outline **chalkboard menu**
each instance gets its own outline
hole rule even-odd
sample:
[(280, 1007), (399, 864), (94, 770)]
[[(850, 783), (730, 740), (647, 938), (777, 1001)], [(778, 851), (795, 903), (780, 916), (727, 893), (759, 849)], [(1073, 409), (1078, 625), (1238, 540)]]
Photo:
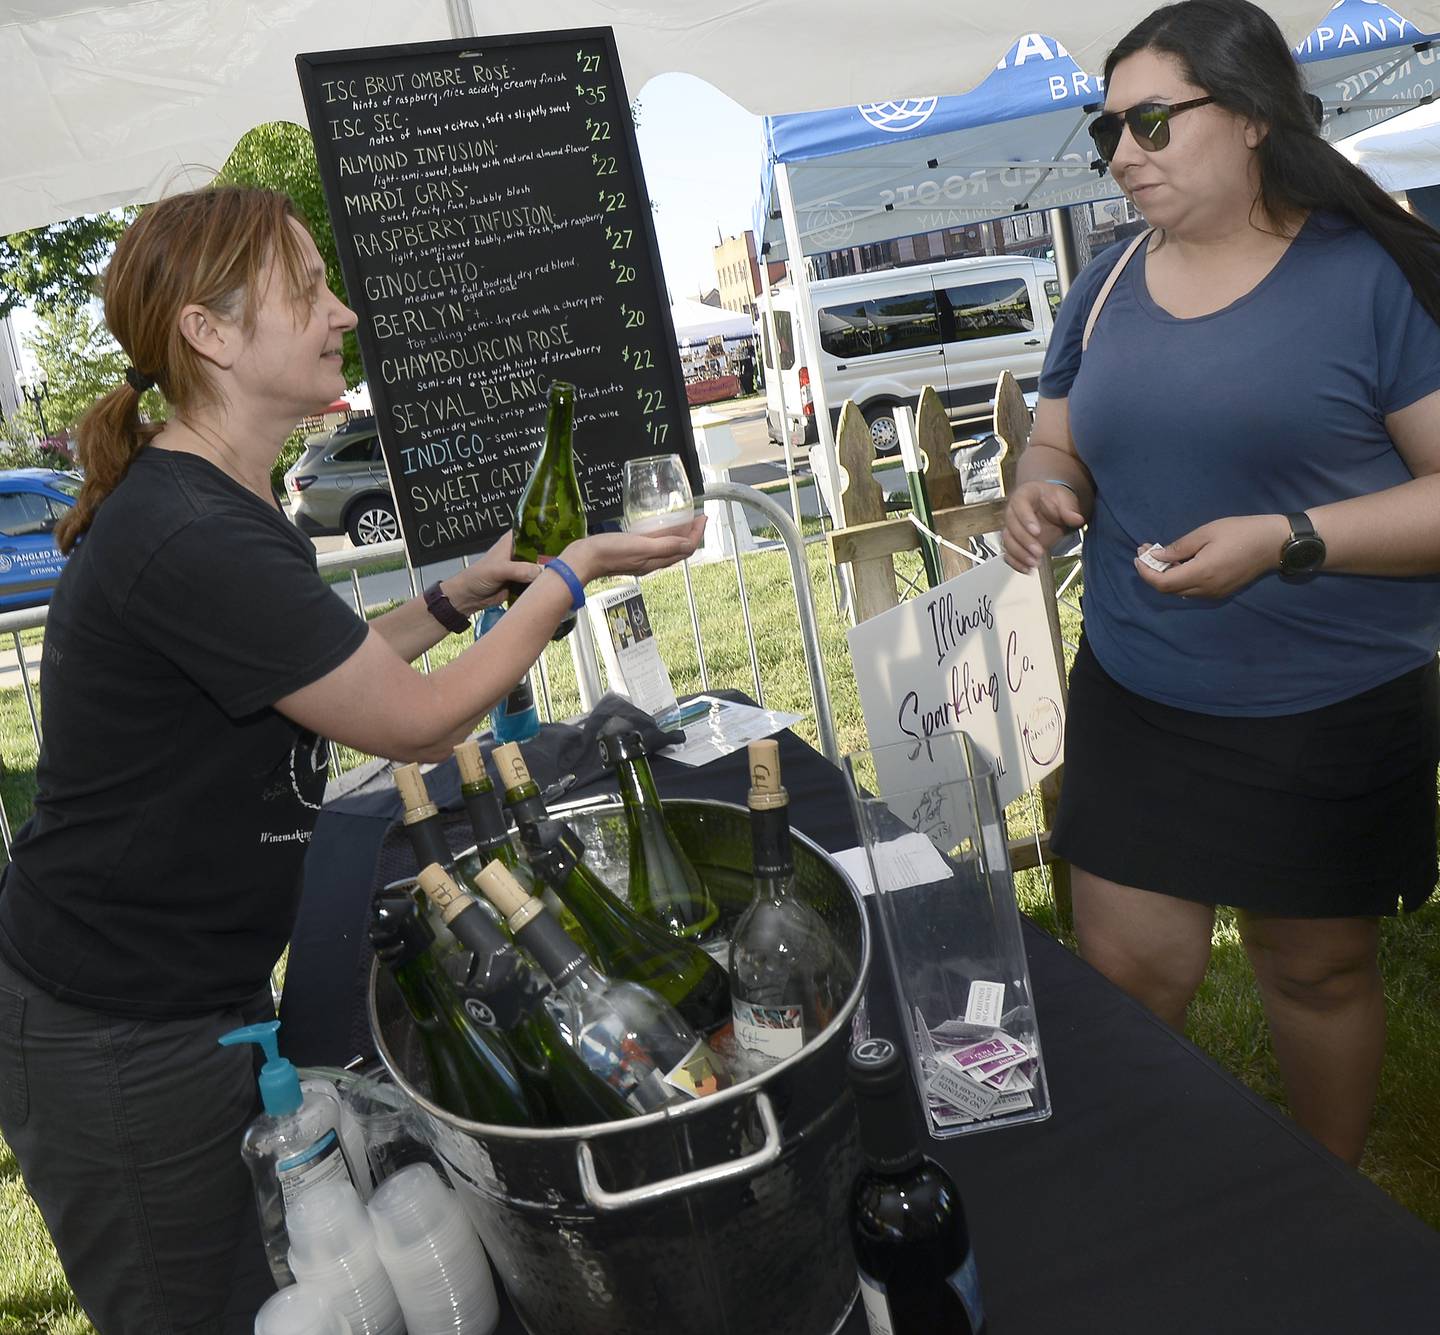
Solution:
[(545, 394), (552, 378), (577, 385), (575, 454), (590, 524), (620, 517), (623, 461), (649, 454), (679, 452), (698, 491), (699, 475), (680, 365), (627, 98), (611, 29), (598, 28), (299, 55), (297, 66), (334, 232), (407, 552), (416, 565), (481, 551), (507, 529), (543, 433)]

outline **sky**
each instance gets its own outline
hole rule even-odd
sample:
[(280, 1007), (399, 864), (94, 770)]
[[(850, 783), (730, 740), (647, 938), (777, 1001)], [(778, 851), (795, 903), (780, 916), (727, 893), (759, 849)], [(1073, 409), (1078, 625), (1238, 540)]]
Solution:
[(710, 85), (688, 74), (668, 73), (653, 78), (639, 91), (640, 121), (636, 134), (647, 186), (656, 209), (653, 215), (665, 275), (672, 299), (694, 296), (717, 285), (712, 252), (721, 237), (738, 236), (751, 226), (753, 206), (758, 191), (763, 145), (762, 120)]

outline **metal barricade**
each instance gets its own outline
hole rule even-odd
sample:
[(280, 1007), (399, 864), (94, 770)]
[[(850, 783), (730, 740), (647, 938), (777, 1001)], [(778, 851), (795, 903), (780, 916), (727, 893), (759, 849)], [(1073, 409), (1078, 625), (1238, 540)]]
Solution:
[[(775, 527), (787, 554), (820, 749), (837, 766), (840, 757), (805, 552), (805, 540), (786, 509), (764, 493), (739, 483), (715, 482), (696, 498), (697, 505), (710, 501), (757, 510)], [(8, 635), (12, 641), (37, 753), (43, 736), (38, 681), (32, 681), (31, 672), (39, 667), (28, 655), (22, 637), (25, 631), (44, 627), (49, 609), (43, 607), (0, 613), (0, 646)], [(360, 582), (361, 572), (406, 557), (402, 541), (396, 541), (320, 554), (316, 559), (319, 572), (348, 571), (350, 590), (357, 615), (365, 616), (364, 594)], [(754, 698), (763, 705), (765, 697), (741, 554), (735, 553), (733, 558)], [(687, 561), (683, 575), (703, 692), (727, 684), (713, 681), (705, 653), (697, 604)], [(550, 675), (543, 654), (537, 664), (544, 718), (554, 721)], [(9, 812), (0, 794), (0, 836), (8, 856), (12, 826)], [(419, 587), (422, 577), (406, 561), (406, 583), (411, 591)], [(758, 557), (771, 550), (763, 547), (748, 555)], [(598, 665), (591, 656), (590, 667), (598, 676)], [(424, 655), (423, 670), (429, 670), (429, 657)], [(586, 667), (577, 660), (577, 673)]]

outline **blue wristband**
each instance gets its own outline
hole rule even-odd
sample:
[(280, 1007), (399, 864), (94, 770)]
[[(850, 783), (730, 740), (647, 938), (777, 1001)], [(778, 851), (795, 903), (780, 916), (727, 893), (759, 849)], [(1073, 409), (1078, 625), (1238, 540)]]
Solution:
[(571, 610), (577, 612), (584, 606), (586, 599), (584, 585), (569, 565), (557, 556), (543, 563), (542, 570), (553, 571), (561, 576), (571, 592)]

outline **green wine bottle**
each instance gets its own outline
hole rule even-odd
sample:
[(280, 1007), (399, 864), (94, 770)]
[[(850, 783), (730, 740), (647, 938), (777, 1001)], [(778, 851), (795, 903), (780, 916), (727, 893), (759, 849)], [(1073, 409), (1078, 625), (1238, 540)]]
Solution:
[[(514, 820), (517, 830), (528, 824), (537, 824), (548, 819), (548, 809), (540, 788), (531, 777), (519, 745), (512, 742), (496, 746), (492, 752), (492, 758), (505, 789), (505, 806), (509, 817)], [(550, 887), (536, 879), (526, 851), (518, 860), (525, 871), (516, 873), (530, 892), (541, 898), (555, 915), (564, 929), (588, 956), (596, 958), (596, 952), (581, 923)]]
[(748, 797), (751, 819), (755, 895), (732, 933), (729, 976), (736, 1042), (759, 1066), (768, 1066), (793, 1055), (827, 1026), (847, 994), (850, 974), (821, 915), (797, 895), (787, 793), (780, 781), (779, 744), (767, 738), (749, 744), (751, 786)]
[[(557, 379), (549, 387), (544, 441), (515, 509), (513, 559), (534, 563), (540, 556), (560, 556), (567, 545), (587, 535), (586, 514), (574, 464), (573, 434), (576, 391), (574, 385)], [(571, 612), (557, 629), (552, 639), (560, 640), (572, 630), (576, 619)], [(511, 603), (525, 587), (511, 587)]]
[(471, 737), (455, 747), (454, 751), (460, 775), (462, 800), (469, 818), (476, 845), (456, 858), (456, 867), (468, 888), (475, 888), (478, 871), (493, 860), (499, 859), (529, 891), (533, 883), (529, 870), (521, 861), (510, 837), (508, 821), (500, 796), (493, 784), (478, 741)]
[(708, 1036), (730, 1024), (729, 984), (724, 969), (696, 944), (677, 938), (618, 899), (584, 862), (584, 846), (571, 828), (560, 821), (522, 824), (520, 833), (532, 871), (553, 889), (580, 924), (592, 947), (592, 956), (604, 973), (648, 987), (662, 995), (698, 1033)]
[(471, 1121), (518, 1126), (533, 1125), (544, 1119), (545, 1106), (532, 1098), (500, 1033), (476, 1023), (432, 950), (435, 939), (413, 899), (405, 895), (379, 897), (373, 907), (370, 936), (378, 957), (391, 973), (415, 1025), (431, 1079), (435, 1102), (450, 1112)]
[(598, 738), (600, 756), (606, 765), (616, 769), (628, 832), (628, 899), (633, 910), (665, 927), (675, 936), (696, 942), (708, 951), (713, 940), (721, 950), (718, 908), (693, 864), (679, 844), (667, 822), (639, 732), (634, 730)]
[(393, 779), (404, 808), (403, 825), (414, 852), (418, 869), (434, 861), (448, 867), (454, 858), (445, 835), (438, 807), (432, 800), (418, 764), (408, 763), (397, 767), (393, 773)]
[[(451, 852), (445, 833), (441, 813), (431, 797), (418, 765), (412, 763), (396, 767), (393, 777), (404, 807), (403, 825), (416, 859), (417, 869), (434, 862), (453, 872), (467, 885), (473, 887), (473, 874), (497, 853), (492, 852), (480, 859), (473, 848), (457, 854)], [(420, 897), (416, 901), (427, 915), (428, 926), (438, 939), (437, 952), (443, 956), (460, 946), (445, 928), (442, 917)], [(503, 928), (503, 920), (496, 914), (491, 914), (494, 924)]]
[[(558, 1126), (583, 1125), (631, 1116), (636, 1110), (611, 1086), (594, 1074), (564, 1038), (545, 1001), (549, 987), (486, 915), (491, 909), (461, 889), (440, 867), (433, 865), (420, 872), (420, 886), (428, 900), (439, 909), (452, 933), (473, 952), (478, 965), (464, 986), (465, 1005), (472, 1017), (502, 1030), (529, 1091), (545, 1106), (547, 1124)], [(497, 858), (486, 866), (504, 866)]]

